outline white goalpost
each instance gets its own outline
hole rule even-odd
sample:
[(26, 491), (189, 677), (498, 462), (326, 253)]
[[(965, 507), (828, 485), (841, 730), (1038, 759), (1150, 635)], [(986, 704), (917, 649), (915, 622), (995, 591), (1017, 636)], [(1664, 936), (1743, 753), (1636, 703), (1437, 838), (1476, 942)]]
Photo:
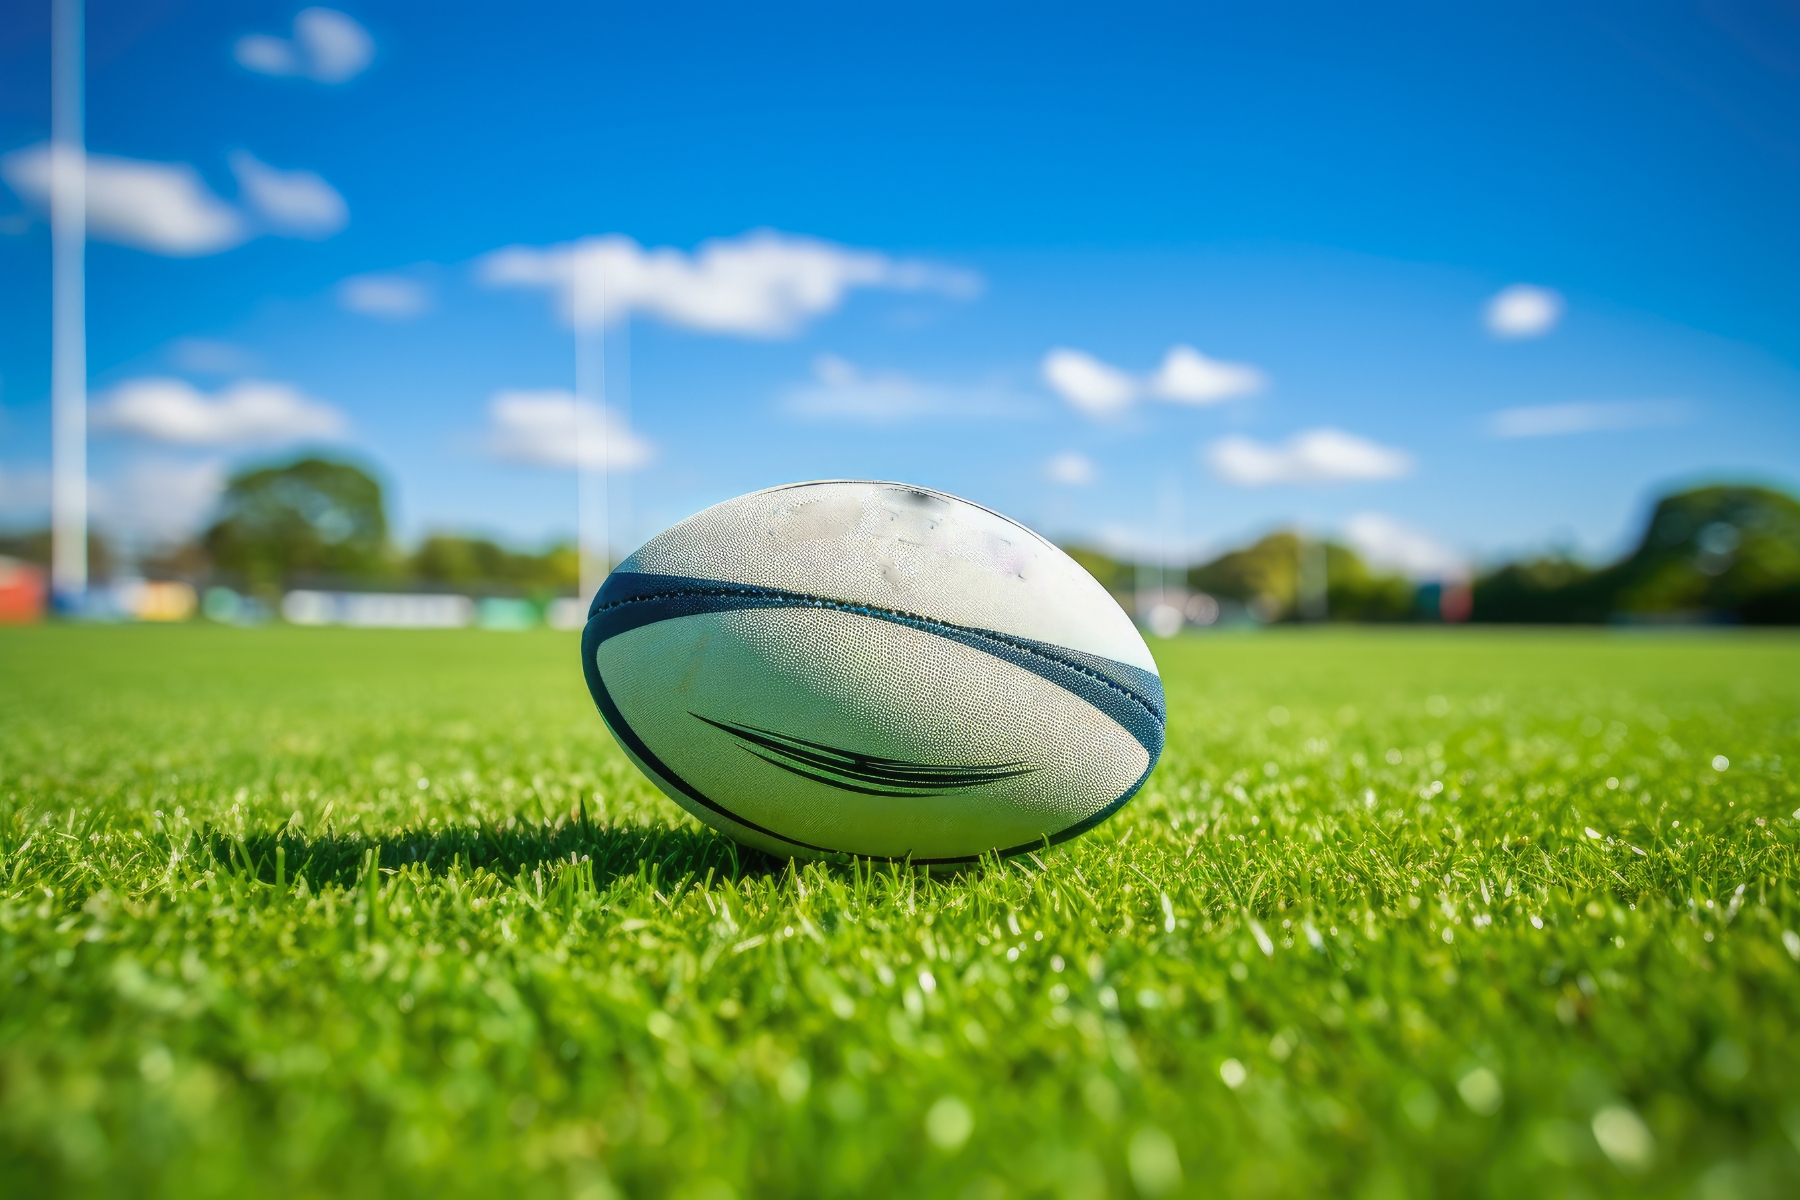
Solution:
[(50, 214), (52, 253), (52, 485), (51, 489), (52, 589), (59, 607), (80, 608), (88, 586), (87, 375), (85, 336), (85, 178), (83, 57), (84, 53), (83, 0), (52, 0), (52, 113)]
[[(589, 284), (578, 256), (573, 265), (572, 325), (575, 343), (574, 400), (573, 410), (577, 509), (577, 544), (580, 602), (588, 606), (604, 581), (610, 567), (609, 444), (604, 412), (605, 392), (604, 277), (595, 281), (594, 310), (598, 317), (589, 327), (585, 291)], [(599, 414), (599, 419), (588, 420), (589, 405)], [(598, 480), (595, 476), (595, 460), (598, 464)]]
[[(590, 603), (611, 570), (615, 535), (629, 547), (631, 532), (630, 451), (630, 350), (628, 309), (618, 309), (618, 339), (615, 344), (610, 379), (607, 352), (607, 302), (605, 274), (596, 262), (591, 271), (577, 250), (573, 263), (571, 314), (575, 354), (574, 454), (577, 490), (577, 549), (579, 557), (581, 602)], [(623, 470), (611, 470), (613, 456), (623, 455)]]

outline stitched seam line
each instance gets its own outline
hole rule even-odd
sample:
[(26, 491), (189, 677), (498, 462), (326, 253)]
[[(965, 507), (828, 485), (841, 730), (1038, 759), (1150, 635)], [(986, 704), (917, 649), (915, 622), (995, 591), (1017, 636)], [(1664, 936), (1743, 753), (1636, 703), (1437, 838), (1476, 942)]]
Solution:
[(798, 606), (817, 607), (893, 620), (927, 629), (937, 628), (953, 630), (998, 642), (1015, 650), (1085, 675), (1118, 692), (1136, 704), (1161, 725), (1164, 719), (1141, 697), (1091, 668), (1052, 657), (999, 633), (972, 629), (901, 611), (847, 603), (796, 593), (788, 593), (772, 589), (722, 587), (705, 589), (684, 589), (640, 595), (610, 602), (594, 610), (588, 619), (629, 604), (684, 597), (723, 596), (775, 599), (798, 602)]

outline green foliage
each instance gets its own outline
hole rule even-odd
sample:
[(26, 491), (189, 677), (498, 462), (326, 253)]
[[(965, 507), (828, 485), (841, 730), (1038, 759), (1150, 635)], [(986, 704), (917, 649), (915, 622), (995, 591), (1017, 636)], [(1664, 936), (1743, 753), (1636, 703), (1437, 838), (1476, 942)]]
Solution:
[[(51, 563), (52, 534), (49, 528), (40, 530), (0, 535), (0, 556), (13, 557), (48, 569)], [(103, 579), (110, 577), (114, 568), (114, 560), (111, 545), (101, 532), (90, 529), (87, 538), (87, 559), (90, 578)]]
[(1610, 613), (1610, 600), (1599, 572), (1567, 558), (1551, 556), (1504, 566), (1474, 581), (1472, 619), (1479, 622), (1542, 623), (1603, 622)]
[(1064, 551), (1115, 596), (1124, 596), (1134, 591), (1136, 586), (1136, 569), (1134, 565), (1116, 559), (1095, 548), (1076, 545), (1063, 547)]
[(411, 574), (416, 579), (455, 584), (503, 584), (526, 588), (560, 589), (577, 587), (579, 578), (579, 557), (573, 545), (558, 545), (539, 555), (506, 549), (492, 540), (439, 533), (426, 537), (409, 561)]
[[(1188, 571), (1188, 587), (1222, 598), (1256, 606), (1271, 619), (1292, 620), (1297, 606), (1301, 541), (1294, 532), (1284, 531), (1266, 536), (1247, 548), (1230, 552)], [(1414, 588), (1402, 577), (1375, 573), (1352, 549), (1333, 543), (1326, 543), (1327, 613), (1330, 619), (1379, 622), (1409, 620), (1414, 616)]]
[(1713, 486), (1675, 494), (1658, 501), (1638, 546), (1623, 560), (1596, 572), (1559, 558), (1506, 566), (1475, 582), (1473, 618), (1479, 621), (1590, 622), (1612, 618), (1713, 616), (1752, 623), (1800, 623), (1800, 501), (1765, 488)]
[(1402, 576), (1375, 573), (1357, 554), (1345, 547), (1329, 543), (1326, 547), (1327, 596), (1327, 615), (1333, 621), (1388, 622), (1410, 620), (1415, 616), (1415, 586)]
[(1190, 588), (1211, 594), (1218, 598), (1260, 604), (1270, 616), (1291, 614), (1295, 606), (1298, 588), (1300, 542), (1294, 532), (1283, 531), (1265, 537), (1247, 548), (1228, 552), (1208, 563), (1191, 569), (1187, 575)]
[(0, 634), (0, 1194), (27, 1196), (1352, 1196), (1770, 1196), (1800, 1190), (1800, 792), (1788, 770), (1800, 749), (1800, 641), (1784, 638), (1313, 631), (1158, 642), (1173, 716), (1168, 752), (1143, 794), (1102, 828), (1055, 851), (934, 878), (890, 864), (786, 865), (734, 849), (657, 796), (611, 743), (582, 689), (572, 636), (283, 629), (48, 627)]
[(204, 534), (203, 542), (214, 564), (255, 584), (286, 583), (301, 575), (325, 575), (367, 579), (387, 574), (391, 566), (387, 523), (381, 486), (369, 473), (354, 465), (309, 457), (287, 465), (252, 469), (232, 476), (221, 501), (221, 518)]
[(1711, 612), (1739, 615), (1749, 602), (1771, 591), (1800, 584), (1800, 501), (1769, 489), (1745, 487), (1709, 487), (1669, 496), (1657, 504), (1639, 549), (1616, 569), (1616, 608), (1626, 613)]

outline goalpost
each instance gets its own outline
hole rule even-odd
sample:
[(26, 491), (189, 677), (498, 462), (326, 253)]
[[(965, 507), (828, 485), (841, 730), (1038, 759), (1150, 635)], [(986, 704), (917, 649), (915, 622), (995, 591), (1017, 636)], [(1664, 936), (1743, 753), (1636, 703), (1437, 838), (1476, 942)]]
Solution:
[[(612, 569), (615, 554), (631, 549), (630, 434), (630, 373), (629, 306), (614, 309), (619, 330), (609, 371), (607, 352), (607, 297), (604, 271), (596, 264), (589, 268), (578, 245), (572, 257), (571, 323), (574, 340), (574, 427), (580, 598), (584, 606), (590, 603)], [(615, 454), (627, 460), (617, 472), (611, 466)]]
[[(580, 600), (585, 609), (603, 583), (611, 565), (610, 528), (611, 523), (609, 449), (605, 417), (604, 277), (597, 278), (593, 306), (599, 316), (591, 330), (587, 324), (585, 269), (577, 251), (573, 263), (571, 322), (575, 344), (574, 401), (573, 408), (577, 510), (577, 545)], [(589, 429), (589, 406), (599, 409), (599, 416)], [(593, 477), (596, 460), (599, 467), (599, 478)]]
[(52, 0), (52, 113), (50, 214), (52, 253), (52, 557), (51, 582), (57, 607), (67, 610), (81, 608), (88, 585), (87, 527), (87, 375), (85, 337), (85, 178), (83, 57), (84, 53), (83, 0)]

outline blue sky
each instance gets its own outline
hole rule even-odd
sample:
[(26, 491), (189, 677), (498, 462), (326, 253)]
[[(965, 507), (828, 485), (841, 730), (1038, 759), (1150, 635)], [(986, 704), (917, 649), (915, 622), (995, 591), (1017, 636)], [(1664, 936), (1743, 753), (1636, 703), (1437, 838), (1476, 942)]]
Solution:
[[(1666, 484), (1727, 477), (1800, 485), (1800, 17), (1777, 5), (1159, 6), (602, 6), (352, 5), (325, 11), (280, 5), (94, 0), (89, 7), (89, 335), (96, 506), (105, 522), (143, 541), (191, 528), (231, 467), (321, 445), (374, 464), (391, 485), (402, 535), (453, 527), (534, 542), (573, 530), (576, 354), (559, 280), (582, 280), (587, 345), (604, 347), (604, 382), (582, 392), (615, 458), (615, 540), (632, 543), (704, 505), (761, 486), (814, 477), (894, 477), (955, 491), (1063, 537), (1203, 552), (1289, 522), (1353, 537), (1373, 555), (1416, 572), (1559, 544), (1602, 555), (1626, 544), (1649, 496)], [(8, 3), (0, 29), (0, 518), (13, 526), (40, 520), (48, 441), (48, 239), (41, 202), (49, 87), (47, 4)], [(606, 325), (593, 320), (593, 289), (609, 290)]]

